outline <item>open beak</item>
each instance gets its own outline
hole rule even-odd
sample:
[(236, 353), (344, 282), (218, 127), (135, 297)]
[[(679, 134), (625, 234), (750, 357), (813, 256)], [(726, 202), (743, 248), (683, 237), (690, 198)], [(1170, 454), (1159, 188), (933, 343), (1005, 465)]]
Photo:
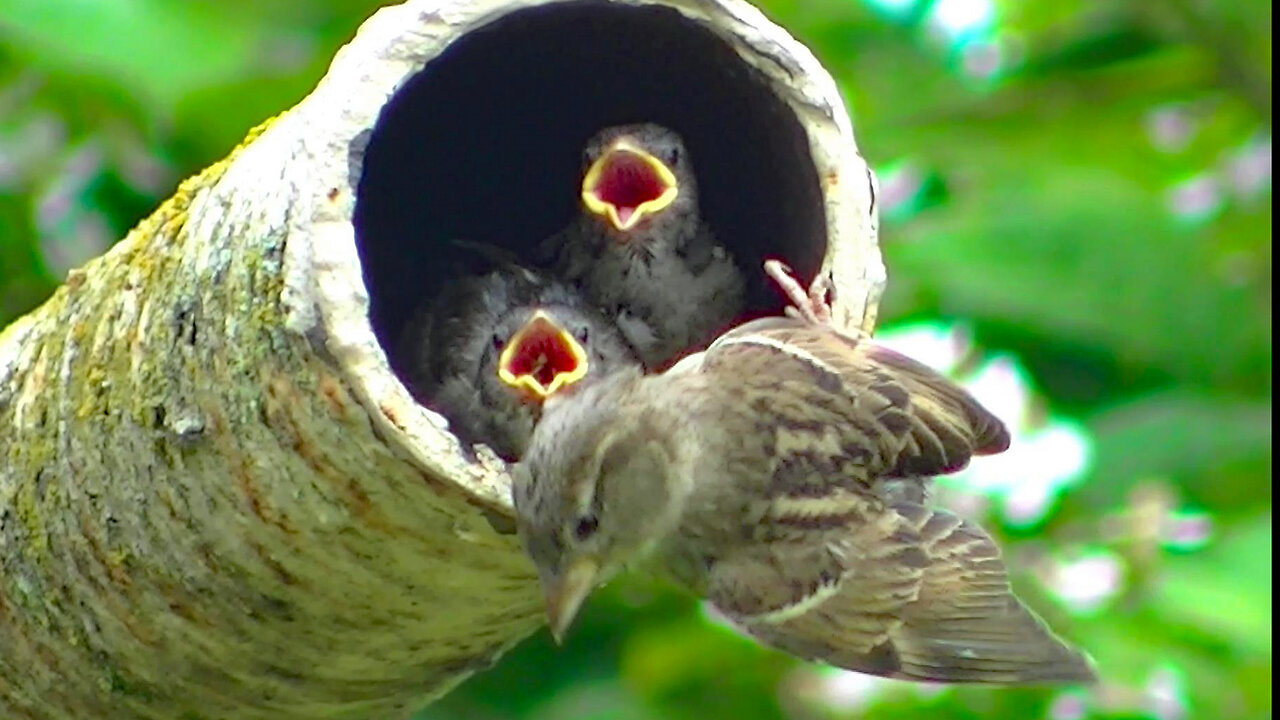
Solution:
[(587, 375), (588, 361), (585, 349), (572, 335), (542, 310), (537, 310), (506, 344), (499, 358), (498, 373), (500, 379), (511, 386), (528, 391), (539, 399), (545, 399), (563, 387), (573, 384)]
[(565, 634), (578, 612), (583, 602), (593, 589), (599, 574), (599, 565), (594, 559), (583, 557), (575, 560), (558, 575), (542, 580), (546, 604), (546, 611), (552, 636), (558, 644), (562, 642)]
[(645, 217), (659, 212), (670, 205), (678, 195), (677, 179), (669, 167), (660, 160), (625, 137), (617, 140), (590, 166), (583, 180), (582, 197), (587, 210), (605, 217), (618, 231), (626, 231), (634, 227)]

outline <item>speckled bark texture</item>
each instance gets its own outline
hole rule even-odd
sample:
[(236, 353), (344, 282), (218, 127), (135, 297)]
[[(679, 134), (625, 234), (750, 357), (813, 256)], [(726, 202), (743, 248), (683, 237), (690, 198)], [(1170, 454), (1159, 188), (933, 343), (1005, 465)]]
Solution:
[(193, 232), (195, 201), (216, 197), (217, 169), (197, 179), (118, 249), (74, 275), (49, 303), (4, 335), (5, 374), (0, 389), (0, 569), (0, 718), (380, 718), (417, 706), (537, 627), (539, 604), (527, 567), (510, 536), (499, 535), (464, 491), (409, 462), (386, 445), (330, 355), (286, 324), (281, 264), (289, 233), (273, 218), (218, 212), (203, 235)]
[[(524, 4), (480, 0), (445, 4), (414, 2), (381, 11), (366, 24), (310, 97), (253, 135), (225, 161), (184, 183), (174, 197), (107, 254), (75, 272), (45, 305), (0, 333), (0, 719), (176, 719), (403, 718), (495, 659), (542, 623), (537, 584), (512, 532), (505, 469), (493, 456), (465, 454), (438, 416), (415, 404), (391, 371), (372, 329), (352, 220), (363, 149), (382, 107), (398, 88), (454, 39)], [(826, 200), (830, 238), (826, 264), (841, 291), (836, 309), (851, 324), (870, 328), (883, 276), (875, 241), (873, 182), (858, 154), (833, 84), (806, 51), (744, 3), (725, 0), (674, 6), (738, 44), (745, 62), (769, 66), (809, 133)]]

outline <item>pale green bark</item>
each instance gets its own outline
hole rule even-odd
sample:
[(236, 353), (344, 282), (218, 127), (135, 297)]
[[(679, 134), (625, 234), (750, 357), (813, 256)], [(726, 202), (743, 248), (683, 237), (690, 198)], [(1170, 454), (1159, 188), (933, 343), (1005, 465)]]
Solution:
[(384, 444), (332, 361), (309, 340), (286, 327), (281, 272), (285, 232), (266, 221), (219, 227), (205, 242), (192, 241), (187, 200), (216, 182), (217, 171), (203, 175), (116, 250), (77, 273), (45, 306), (6, 333), (0, 355), (14, 355), (0, 388), (0, 648), (0, 718), (376, 718), (418, 706), (538, 627), (540, 607), (530, 572), (511, 536), (495, 533), (478, 502), (425, 473)]

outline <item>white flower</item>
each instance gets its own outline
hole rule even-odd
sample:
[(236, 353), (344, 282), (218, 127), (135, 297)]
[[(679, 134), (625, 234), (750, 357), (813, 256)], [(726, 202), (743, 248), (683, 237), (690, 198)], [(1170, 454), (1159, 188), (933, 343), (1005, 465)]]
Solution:
[(1165, 665), (1156, 669), (1149, 678), (1143, 693), (1147, 712), (1157, 720), (1182, 720), (1188, 716), (1189, 709), (1185, 689), (1185, 683), (1181, 674), (1172, 665)]
[(1099, 550), (1073, 560), (1061, 561), (1054, 566), (1045, 584), (1048, 590), (1073, 611), (1080, 614), (1088, 614), (1103, 608), (1121, 589), (1123, 584), (1124, 566), (1122, 560), (1112, 553)]
[(958, 41), (988, 33), (995, 24), (995, 6), (992, 0), (936, 0), (931, 6), (926, 18), (928, 25), (954, 41)]

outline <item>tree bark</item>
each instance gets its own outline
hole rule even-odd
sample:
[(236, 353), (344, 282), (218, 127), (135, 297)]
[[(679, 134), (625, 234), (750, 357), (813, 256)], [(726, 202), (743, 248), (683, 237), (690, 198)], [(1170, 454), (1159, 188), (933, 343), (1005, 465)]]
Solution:
[[(414, 403), (391, 370), (368, 322), (369, 304), (352, 226), (362, 144), (394, 91), (452, 41), (516, 5), (485, 0), (443, 5), (413, 2), (380, 11), (363, 28), (310, 98), (258, 130), (225, 160), (184, 183), (176, 194), (108, 253), (71, 274), (50, 301), (0, 334), (0, 719), (402, 718), (492, 662), (543, 622), (536, 580), (513, 535), (504, 465), (489, 454), (466, 454), (438, 416)], [(682, 13), (714, 27), (780, 82), (806, 127), (823, 183), (830, 236), (826, 265), (835, 274), (838, 317), (870, 330), (884, 276), (875, 241), (874, 182), (858, 154), (834, 85), (804, 48), (738, 0), (677, 5)]]
[(484, 517), (484, 497), (408, 460), (381, 435), (320, 338), (301, 332), (280, 271), (289, 234), (285, 215), (265, 216), (218, 191), (227, 178), (224, 164), (199, 176), (111, 253), (73, 275), (46, 305), (5, 332), (0, 353), (6, 360), (0, 396), (3, 579), (0, 595), (0, 717), (382, 718), (421, 703), (424, 694), (441, 692), (538, 627), (540, 605), (530, 572), (510, 535), (497, 532)]

